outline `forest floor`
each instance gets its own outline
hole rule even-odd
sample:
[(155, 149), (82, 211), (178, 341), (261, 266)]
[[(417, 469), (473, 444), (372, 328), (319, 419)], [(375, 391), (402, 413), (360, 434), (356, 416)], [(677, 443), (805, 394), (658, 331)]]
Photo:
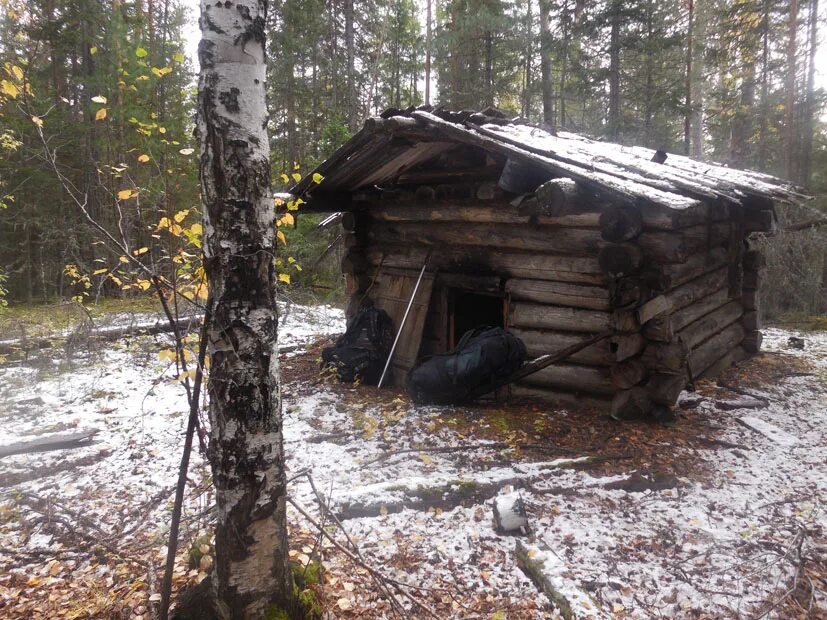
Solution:
[[(604, 413), (527, 403), (486, 403), (473, 407), (416, 407), (403, 392), (339, 384), (317, 372), (319, 349), (345, 328), (340, 310), (294, 306), (284, 311), (281, 323), (285, 440), (292, 498), (341, 545), (359, 551), (356, 564), (324, 538), (307, 518), (290, 506), (291, 556), (303, 575), (321, 558), (324, 578), (310, 588), (325, 618), (395, 618), (391, 603), (371, 575), (381, 575), (409, 617), (516, 619), (564, 617), (589, 618), (827, 618), (827, 332), (766, 329), (763, 353), (713, 382), (703, 382), (683, 395), (675, 425), (611, 421)], [(165, 537), (186, 420), (185, 393), (158, 352), (169, 347), (167, 335), (128, 337), (104, 346), (78, 346), (0, 365), (0, 445), (54, 433), (96, 428), (96, 442), (84, 448), (0, 458), (0, 618), (153, 618), (165, 550)], [(212, 501), (208, 467), (196, 448), (190, 470), (175, 588), (203, 579), (210, 568)], [(500, 536), (491, 524), (494, 498), (513, 490), (524, 501), (531, 530), (528, 536)], [(536, 581), (547, 589), (544, 595), (518, 565), (517, 546)], [(334, 527), (315, 492), (342, 522)], [(789, 337), (803, 338), (804, 350), (789, 347)], [(151, 318), (144, 309), (131, 322)]]

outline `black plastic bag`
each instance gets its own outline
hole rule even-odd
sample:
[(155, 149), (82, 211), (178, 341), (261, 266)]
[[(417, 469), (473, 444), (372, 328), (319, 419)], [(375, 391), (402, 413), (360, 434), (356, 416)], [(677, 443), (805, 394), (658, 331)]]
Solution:
[(362, 383), (374, 385), (378, 382), (393, 343), (394, 335), (392, 319), (384, 310), (370, 308), (359, 311), (347, 330), (336, 342), (334, 346), (322, 350), (322, 368), (333, 367), (339, 379), (345, 382), (353, 382), (358, 379)]
[(520, 368), (527, 356), (525, 345), (518, 337), (499, 327), (483, 327), (465, 333), (453, 351), (425, 358), (409, 371), (407, 379), (407, 390), (415, 403), (460, 404), (471, 400), (480, 389), (497, 384)]

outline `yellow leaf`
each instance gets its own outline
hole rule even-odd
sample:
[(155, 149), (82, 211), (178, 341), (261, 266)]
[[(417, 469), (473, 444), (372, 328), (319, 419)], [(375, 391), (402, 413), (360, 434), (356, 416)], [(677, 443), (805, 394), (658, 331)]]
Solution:
[(419, 457), (422, 462), (426, 465), (430, 465), (434, 462), (431, 456), (425, 453), (420, 453)]
[(133, 255), (138, 256), (139, 256), (148, 252), (150, 248), (146, 247), (142, 247), (133, 251)]
[(109, 277), (116, 285), (121, 286), (122, 286), (122, 281), (117, 277), (111, 274), (110, 273)]
[(96, 112), (95, 116), (95, 120), (97, 121), (105, 119), (107, 115), (107, 109), (105, 108), (101, 108)]
[(290, 278), (289, 274), (284, 273), (280, 273), (278, 276), (278, 280), (287, 284), (290, 284)]
[(159, 351), (158, 356), (160, 360), (165, 361), (175, 362), (177, 358), (176, 351), (169, 349), (166, 349)]
[(281, 224), (290, 225), (294, 225), (295, 221), (295, 219), (291, 212), (290, 214), (289, 212), (283, 215), (280, 221)]
[(203, 228), (201, 224), (199, 223), (194, 223), (190, 228), (190, 230), (191, 234), (196, 235), (201, 235), (203, 232)]
[(147, 56), (148, 54), (147, 50), (141, 47), (138, 47), (135, 52), (135, 53), (138, 58), (142, 58)]
[(281, 180), (285, 183), (287, 183), (290, 181), (289, 177), (285, 174), (283, 172), (280, 176)]
[(105, 273), (108, 272), (108, 268), (100, 268), (102, 269), (95, 270), (93, 273), (93, 275), (100, 275)]
[(118, 260), (122, 263), (129, 263), (129, 258), (126, 256), (120, 256)]
[(312, 174), (312, 180), (317, 184), (321, 183), (324, 178), (320, 173), (316, 172)]
[(185, 61), (185, 55), (179, 52), (173, 55), (173, 60), (176, 62), (181, 63)]
[(145, 291), (149, 289), (152, 283), (148, 280), (137, 280), (136, 285), (137, 286), (143, 291)]
[(43, 121), (40, 117), (36, 116), (32, 116), (31, 119), (33, 123), (39, 127), (43, 127)]
[(94, 55), (97, 53), (98, 49), (96, 46), (94, 46), (89, 49), (90, 55)]
[(125, 200), (130, 198), (134, 195), (132, 189), (126, 189), (119, 191), (117, 194), (117, 198), (120, 200)]
[(291, 175), (293, 179), (293, 180), (297, 183), (301, 181), (301, 176), (299, 173), (295, 172)]
[(183, 209), (185, 210), (178, 211), (174, 216), (174, 220), (179, 223), (183, 221), (187, 216), (189, 213), (189, 209)]
[(142, 154), (137, 158), (138, 162), (143, 163), (147, 163), (150, 159), (150, 157), (146, 154)]
[(4, 93), (13, 98), (17, 98), (19, 94), (19, 90), (15, 85), (10, 82), (6, 80), (1, 80), (0, 85)]
[(23, 70), (19, 67), (15, 65), (7, 65), (8, 69), (13, 76), (18, 80), (22, 80), (24, 76)]
[(286, 237), (282, 231), (277, 231), (277, 237), (279, 241), (286, 245), (287, 243)]
[(91, 98), (91, 102), (102, 104), (106, 104), (108, 99), (104, 96), (100, 95)]
[(166, 128), (164, 127), (159, 127), (158, 129), (159, 133), (164, 134), (166, 133)]

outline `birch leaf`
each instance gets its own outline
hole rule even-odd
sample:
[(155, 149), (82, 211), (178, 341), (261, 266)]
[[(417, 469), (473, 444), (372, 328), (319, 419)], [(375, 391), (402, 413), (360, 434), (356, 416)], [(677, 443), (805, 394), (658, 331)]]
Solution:
[(32, 116), (31, 119), (33, 123), (39, 127), (43, 128), (43, 121), (40, 117), (36, 116)]
[(290, 284), (290, 275), (285, 273), (280, 273), (278, 276), (278, 280), (287, 284)]
[(324, 178), (320, 173), (316, 172), (312, 174), (312, 179), (316, 184), (320, 184)]
[(126, 189), (119, 191), (117, 194), (117, 198), (120, 200), (125, 200), (131, 198), (133, 195), (133, 190), (131, 189)]
[(136, 56), (139, 58), (143, 58), (147, 56), (148, 54), (147, 50), (141, 47), (138, 47), (135, 52)]
[(96, 112), (95, 116), (95, 120), (98, 121), (105, 119), (107, 116), (107, 109), (105, 108), (101, 108)]
[(108, 99), (104, 96), (100, 95), (93, 97), (91, 99), (92, 102), (102, 104), (106, 104)]
[(147, 154), (142, 154), (137, 158), (138, 162), (143, 163), (149, 162), (150, 158)]

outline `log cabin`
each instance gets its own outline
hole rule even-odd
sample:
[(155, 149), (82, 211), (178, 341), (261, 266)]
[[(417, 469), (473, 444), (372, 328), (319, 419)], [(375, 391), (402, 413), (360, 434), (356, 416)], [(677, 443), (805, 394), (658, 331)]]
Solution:
[(555, 353), (601, 332), (607, 338), (510, 386), (510, 396), (602, 407), (618, 418), (641, 417), (674, 405), (684, 387), (699, 378), (714, 376), (761, 349), (761, 315), (758, 295), (764, 258), (750, 246), (750, 235), (772, 233), (776, 225), (774, 204), (807, 198), (797, 186), (766, 174), (732, 169), (657, 150), (611, 144), (564, 132), (552, 133), (490, 109), (475, 113), (422, 109), (392, 110), (367, 121), (362, 129), (289, 192), (304, 201), (302, 211), (339, 212), (345, 253), (341, 265), (349, 295), (348, 318), (368, 303), (387, 311), (398, 328), (424, 264), (426, 269), (393, 358), (394, 381), (400, 385), (419, 357), (450, 350), (466, 330), (485, 325), (501, 325), (524, 340), (530, 357)]

